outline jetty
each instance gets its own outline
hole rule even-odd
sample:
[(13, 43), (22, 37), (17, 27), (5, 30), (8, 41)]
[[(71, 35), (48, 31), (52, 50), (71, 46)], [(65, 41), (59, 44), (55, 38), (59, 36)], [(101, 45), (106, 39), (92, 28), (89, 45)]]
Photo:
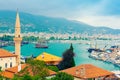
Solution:
[(119, 67), (120, 67), (120, 46), (116, 45), (118, 46), (112, 46), (108, 49), (106, 49), (102, 51), (100, 51), (92, 50), (90, 54), (89, 53), (89, 57), (94, 59), (103, 61), (114, 64), (115, 65)]

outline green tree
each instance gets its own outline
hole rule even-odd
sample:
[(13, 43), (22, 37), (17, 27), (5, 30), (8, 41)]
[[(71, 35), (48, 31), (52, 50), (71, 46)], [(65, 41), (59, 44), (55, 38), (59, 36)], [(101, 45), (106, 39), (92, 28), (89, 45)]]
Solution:
[(30, 75), (26, 74), (20, 79), (23, 80), (32, 80), (32, 77)]
[(58, 66), (60, 70), (66, 69), (72, 67), (76, 66), (75, 65), (74, 56), (75, 55), (73, 51), (74, 47), (73, 49), (72, 43), (70, 47), (70, 48), (63, 53), (63, 59)]
[(2, 67), (0, 65), (0, 72), (2, 72)]
[(57, 75), (49, 80), (74, 80), (73, 76), (72, 76), (68, 74), (63, 72), (58, 72), (60, 73), (56, 74)]
[(3, 76), (1, 74), (2, 70), (1, 69), (3, 67), (0, 67), (0, 76), (0, 80), (3, 80)]
[(13, 79), (11, 80), (45, 80), (47, 79), (42, 79), (40, 76), (36, 75), (37, 76), (32, 76), (28, 74), (26, 74), (22, 76), (15, 75)]
[(44, 80), (47, 75), (49, 75), (49, 73), (44, 61), (36, 60), (30, 59), (28, 60), (27, 61), (28, 65), (29, 64), (28, 68), (32, 69), (32, 72), (34, 76), (39, 76), (43, 79), (40, 80)]
[(4, 79), (0, 74), (0, 80), (3, 80)]
[[(73, 68), (75, 66), (74, 55), (71, 60), (71, 64)], [(72, 43), (71, 44), (70, 49), (73, 54), (75, 55), (74, 50)]]
[(70, 49), (72, 52), (74, 49), (72, 44), (71, 42)]
[(46, 76), (50, 75), (49, 74), (48, 70), (45, 64), (45, 62), (39, 60), (35, 60), (31, 58), (29, 60), (28, 58), (26, 62), (27, 66), (26, 67), (17, 74), (16, 74), (12, 80), (45, 80)]
[(48, 39), (50, 40), (55, 40), (55, 36), (54, 38), (53, 36)]
[(13, 76), (15, 77), (11, 80), (20, 80), (20, 77), (16, 76)]
[(28, 64), (28, 66), (27, 66), (17, 74), (15, 76), (13, 79), (14, 80), (45, 80), (46, 76), (50, 75), (49, 74), (48, 70), (45, 64), (45, 62), (38, 60), (31, 59), (27, 59), (26, 64)]
[(48, 70), (49, 69), (53, 71), (58, 72), (59, 70), (57, 66), (48, 66)]
[(0, 40), (5, 41), (13, 41), (13, 36), (6, 35), (2, 35), (4, 36), (0, 37)]
[(91, 78), (87, 79), (90, 80), (94, 80)]
[[(32, 80), (42, 80), (42, 78), (40, 76), (36, 75), (37, 76), (32, 76)], [(45, 78), (44, 80), (46, 80)]]

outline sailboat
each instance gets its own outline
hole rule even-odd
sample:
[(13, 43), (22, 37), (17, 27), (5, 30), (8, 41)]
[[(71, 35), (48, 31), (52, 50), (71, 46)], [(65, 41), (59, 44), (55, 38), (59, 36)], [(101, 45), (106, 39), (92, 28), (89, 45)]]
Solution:
[(103, 52), (103, 50), (97, 48), (97, 44), (98, 45), (96, 40), (94, 41), (96, 41), (95, 45), (95, 49), (92, 45), (92, 41), (91, 39), (90, 48), (88, 50), (89, 53), (92, 53), (92, 51), (99, 52)]

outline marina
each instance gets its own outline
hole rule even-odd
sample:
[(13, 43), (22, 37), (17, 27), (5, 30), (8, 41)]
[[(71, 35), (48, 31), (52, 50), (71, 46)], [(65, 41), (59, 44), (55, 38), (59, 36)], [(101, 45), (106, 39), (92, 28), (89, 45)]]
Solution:
[(114, 64), (115, 65), (120, 67), (120, 47), (118, 46), (112, 46), (108, 49), (103, 50), (95, 49), (91, 49), (91, 53), (90, 50), (88, 50), (90, 54), (89, 53), (89, 57), (95, 59), (100, 60), (105, 62)]

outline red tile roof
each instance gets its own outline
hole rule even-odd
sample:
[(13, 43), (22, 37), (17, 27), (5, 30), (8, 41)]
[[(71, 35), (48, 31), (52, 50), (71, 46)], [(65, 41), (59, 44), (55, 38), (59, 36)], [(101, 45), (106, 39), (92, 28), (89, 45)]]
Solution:
[(65, 72), (75, 77), (83, 79), (91, 78), (95, 78), (104, 76), (109, 75), (113, 75), (114, 73), (108, 71), (103, 69), (90, 64), (83, 64), (81, 65), (67, 69), (61, 71), (64, 72)]
[(49, 69), (49, 75), (51, 76), (52, 75), (56, 75), (56, 72), (53, 71)]
[(14, 77), (14, 73), (8, 72), (9, 71), (4, 71), (3, 73), (2, 71), (2, 76), (7, 78), (11, 78), (10, 79)]
[[(16, 67), (8, 68), (4, 71), (6, 71), (14, 73), (18, 73), (18, 66), (14, 66)], [(23, 69), (28, 65), (25, 64), (21, 64), (21, 69)]]
[[(3, 73), (2, 71), (2, 76), (7, 77), (5, 78), (10, 78), (10, 79), (14, 77), (15, 76), (13, 75), (18, 73), (18, 66), (16, 66), (14, 67), (6, 69)], [(49, 76), (55, 75), (57, 73), (51, 70), (48, 70), (49, 72)], [(21, 66), (21, 70), (23, 70), (26, 66), (27, 68), (27, 64), (22, 64)], [(30, 75), (33, 75), (31, 71), (31, 69), (27, 70), (30, 72)]]
[(16, 57), (18, 55), (13, 54), (10, 52), (6, 50), (2, 49), (0, 49), (0, 58), (9, 57)]

